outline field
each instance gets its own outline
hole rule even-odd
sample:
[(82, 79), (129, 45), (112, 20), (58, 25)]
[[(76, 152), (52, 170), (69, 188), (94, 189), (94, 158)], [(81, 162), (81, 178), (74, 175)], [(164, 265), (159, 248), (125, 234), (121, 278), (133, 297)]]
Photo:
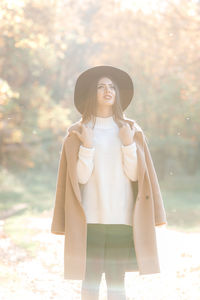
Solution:
[[(63, 257), (64, 237), (51, 234), (50, 230), (55, 183), (51, 177), (45, 177), (41, 174), (36, 176), (31, 175), (25, 177), (10, 177), (8, 181), (13, 184), (13, 190), (9, 192), (8, 186), (4, 184), (1, 176), (3, 189), (1, 195), (6, 197), (5, 205), (1, 201), (1, 212), (11, 211), (15, 203), (26, 203), (26, 208), (0, 221), (0, 274), (1, 284), (0, 291), (1, 299), (36, 299), (80, 299), (81, 281), (63, 280)], [(176, 178), (161, 185), (162, 192), (168, 217), (168, 227), (156, 227), (159, 254), (160, 258), (161, 273), (150, 275), (139, 276), (139, 273), (126, 273), (125, 281), (128, 300), (169, 300), (200, 300), (200, 289), (199, 285), (200, 277), (200, 232), (199, 227), (200, 213), (198, 199), (199, 189), (198, 185), (199, 175), (194, 178)], [(103, 273), (100, 289), (101, 300), (106, 300), (106, 283)]]

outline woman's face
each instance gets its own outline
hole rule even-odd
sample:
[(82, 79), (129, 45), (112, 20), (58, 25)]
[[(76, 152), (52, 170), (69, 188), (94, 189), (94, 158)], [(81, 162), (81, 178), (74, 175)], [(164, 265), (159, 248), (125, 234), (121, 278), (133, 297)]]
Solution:
[(111, 80), (107, 77), (103, 77), (99, 79), (97, 86), (97, 102), (98, 106), (102, 107), (111, 106), (114, 104), (116, 93), (115, 88)]

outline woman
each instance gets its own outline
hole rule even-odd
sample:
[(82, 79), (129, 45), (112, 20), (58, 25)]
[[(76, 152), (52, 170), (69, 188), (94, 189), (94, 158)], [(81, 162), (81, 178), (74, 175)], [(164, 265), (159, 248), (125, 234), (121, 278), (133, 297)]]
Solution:
[[(136, 155), (141, 153), (140, 143), (135, 141), (135, 132), (141, 128), (134, 121), (126, 118), (123, 112), (129, 104), (133, 96), (133, 84), (129, 75), (120, 69), (109, 66), (97, 66), (82, 73), (76, 82), (74, 98), (75, 106), (82, 115), (81, 121), (72, 128), (67, 136), (68, 142), (65, 151), (70, 153), (70, 138), (75, 140), (78, 147), (77, 158), (74, 165), (76, 176), (80, 190), (79, 200), (85, 216), (87, 235), (86, 260), (85, 273), (81, 288), (82, 299), (98, 299), (99, 289), (102, 274), (104, 271), (107, 287), (108, 299), (126, 299), (124, 280), (125, 272), (130, 270), (137, 271), (138, 266), (136, 256), (133, 235), (134, 213), (136, 200), (136, 196), (133, 184), (137, 182), (141, 172), (139, 167), (142, 155)], [(52, 232), (58, 233), (58, 228), (66, 225), (56, 225), (55, 219), (61, 219), (57, 212), (61, 206), (59, 187), (63, 185), (62, 190), (69, 191), (64, 184), (65, 179), (59, 178), (66, 176), (67, 171), (63, 172), (59, 169), (59, 174), (56, 197), (57, 206), (54, 210), (54, 217), (52, 225)], [(161, 202), (159, 206), (159, 223), (156, 219), (156, 225), (166, 222), (165, 212)], [(148, 260), (148, 267), (157, 272), (159, 268), (151, 256)], [(67, 213), (73, 206), (65, 203), (63, 210)], [(149, 245), (149, 241), (141, 236), (141, 243)], [(146, 155), (146, 165), (150, 166), (148, 153)], [(143, 213), (148, 222), (149, 217), (143, 207)], [(66, 160), (70, 165), (71, 157), (68, 153)], [(154, 174), (149, 173), (151, 178), (157, 183)], [(74, 254), (72, 259), (78, 261), (78, 254)], [(66, 216), (67, 228), (71, 225)], [(156, 252), (155, 244), (151, 250)], [(64, 155), (62, 150), (60, 165), (62, 159)], [(70, 247), (68, 242), (65, 247)], [(153, 230), (153, 240), (155, 235)], [(73, 234), (76, 234), (74, 229)]]

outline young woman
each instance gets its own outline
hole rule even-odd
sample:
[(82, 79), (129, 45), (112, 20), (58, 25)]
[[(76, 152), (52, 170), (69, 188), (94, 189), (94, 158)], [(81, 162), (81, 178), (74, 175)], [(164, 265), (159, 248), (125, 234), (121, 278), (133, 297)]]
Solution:
[[(88, 87), (89, 91), (84, 111), (82, 117), (81, 134), (77, 131), (71, 131), (77, 135), (81, 143), (77, 168), (78, 180), (81, 185), (82, 199), (83, 206), (87, 217), (88, 231), (87, 259), (86, 276), (82, 286), (82, 299), (98, 299), (98, 290), (102, 273), (105, 272), (108, 294), (108, 299), (126, 299), (124, 285), (124, 277), (130, 253), (134, 254), (132, 234), (132, 213), (134, 200), (131, 181), (137, 181), (137, 162), (136, 145), (133, 141), (134, 132), (124, 119), (122, 107), (120, 103), (119, 89), (116, 83), (110, 75), (94, 79)], [(92, 123), (91, 118), (96, 118), (96, 123)], [(132, 254), (132, 261), (135, 262), (135, 256)]]
[[(65, 246), (71, 254), (66, 254), (66, 262), (74, 279), (76, 274), (82, 273), (71, 269), (79, 269), (78, 262), (82, 262), (77, 251), (78, 239), (85, 235), (85, 230), (81, 236), (81, 227), (75, 229), (75, 224), (83, 222), (78, 212), (77, 203), (72, 202), (69, 195), (72, 185), (79, 200), (84, 213), (87, 233), (86, 248), (86, 262), (81, 291), (82, 300), (98, 299), (102, 273), (105, 273), (107, 288), (108, 300), (126, 300), (124, 279), (126, 271), (139, 271), (145, 273), (152, 273), (159, 272), (155, 242), (155, 236), (154, 225), (166, 224), (166, 217), (155, 173), (151, 163), (150, 155), (143, 143), (135, 140), (135, 132), (140, 130), (139, 125), (134, 121), (126, 118), (123, 112), (132, 100), (134, 90), (131, 78), (126, 72), (111, 66), (98, 66), (87, 70), (80, 75), (76, 83), (74, 97), (75, 106), (82, 116), (81, 122), (72, 127), (63, 145), (60, 162), (53, 222), (52, 223), (52, 232), (69, 236)], [(135, 191), (133, 184), (138, 182), (140, 191), (149, 194), (145, 197), (140, 193), (142, 207), (137, 206), (137, 212), (139, 220), (135, 214), (136, 196), (138, 203), (139, 197)], [(135, 251), (133, 226), (134, 222), (144, 222), (140, 227), (135, 223), (138, 255)], [(157, 196), (155, 206), (155, 222), (152, 214), (153, 192)], [(145, 172), (141, 172), (142, 166), (148, 166), (149, 177), (144, 177)], [(76, 223), (71, 218), (69, 210), (76, 212)], [(145, 247), (145, 251), (142, 250), (143, 262), (139, 256), (139, 247)], [(66, 182), (70, 176), (73, 178), (66, 188)], [(146, 237), (147, 230), (144, 228), (150, 228), (150, 236)], [(80, 189), (80, 198), (77, 189), (77, 184)], [(154, 188), (150, 188), (150, 183), (154, 183)], [(72, 159), (75, 151), (76, 158)], [(146, 156), (146, 163), (142, 162)], [(69, 215), (64, 217), (64, 212)], [(140, 185), (144, 182), (144, 188)]]

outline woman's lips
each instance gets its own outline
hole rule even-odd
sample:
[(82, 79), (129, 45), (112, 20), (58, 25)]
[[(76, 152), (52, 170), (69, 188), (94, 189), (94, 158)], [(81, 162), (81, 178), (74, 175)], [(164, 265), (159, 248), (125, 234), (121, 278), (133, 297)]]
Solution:
[(111, 99), (113, 97), (111, 95), (107, 95), (103, 97), (106, 99)]

